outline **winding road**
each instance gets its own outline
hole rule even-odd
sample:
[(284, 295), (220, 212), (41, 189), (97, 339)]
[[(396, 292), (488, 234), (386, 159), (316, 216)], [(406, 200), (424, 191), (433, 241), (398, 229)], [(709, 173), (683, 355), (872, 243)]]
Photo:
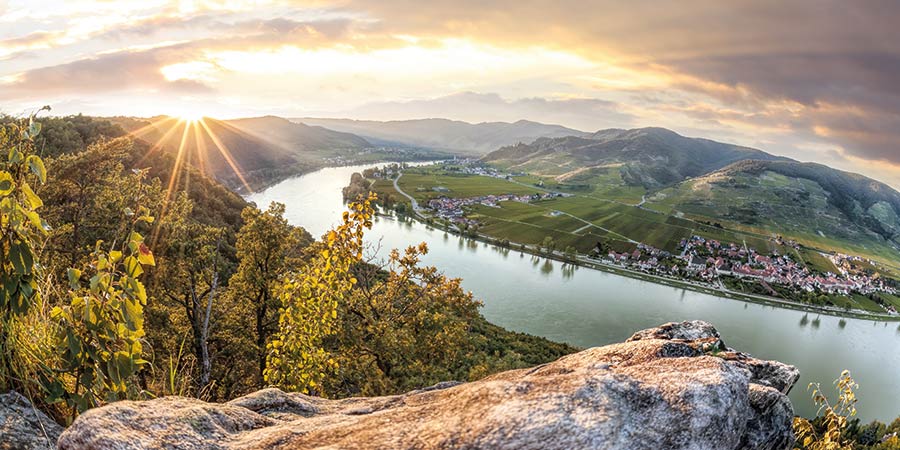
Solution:
[(398, 181), (403, 174), (401, 170), (396, 178), (393, 179), (393, 186), (395, 190), (403, 196), (407, 198), (411, 203), (413, 211), (417, 216), (421, 216), (419, 206), (417, 201), (410, 195), (404, 192), (398, 185)]

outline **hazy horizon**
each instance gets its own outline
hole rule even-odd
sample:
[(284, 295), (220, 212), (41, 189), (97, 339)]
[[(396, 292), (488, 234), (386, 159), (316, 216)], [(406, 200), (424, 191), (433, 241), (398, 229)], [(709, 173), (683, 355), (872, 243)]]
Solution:
[(105, 116), (203, 115), (223, 119), (269, 115), (284, 117), (328, 117), (366, 120), (451, 119), (470, 123), (527, 120), (589, 131), (610, 128), (665, 127), (681, 134), (749, 146), (802, 161), (817, 162), (900, 186), (900, 85), (900, 50), (891, 45), (900, 35), (894, 24), (900, 15), (900, 5), (888, 2), (846, 4), (838, 1), (750, 2), (695, 1), (673, 5), (638, 0), (625, 7), (610, 2), (538, 1), (525, 3), (497, 0), (489, 2), (325, 1), (68, 1), (0, 0), (0, 113), (20, 115), (48, 103), (58, 115), (78, 114)]

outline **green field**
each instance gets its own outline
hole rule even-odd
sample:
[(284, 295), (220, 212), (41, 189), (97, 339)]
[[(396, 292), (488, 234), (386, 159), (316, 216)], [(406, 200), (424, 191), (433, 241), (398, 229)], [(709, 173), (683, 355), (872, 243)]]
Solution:
[[(852, 252), (853, 245), (844, 243), (837, 245), (818, 234), (810, 235), (808, 227), (798, 217), (818, 208), (828, 211), (825, 195), (814, 182), (797, 182), (776, 174), (760, 177), (758, 192), (738, 185), (707, 189), (716, 180), (682, 184), (651, 195), (644, 207), (636, 207), (644, 188), (625, 189), (615, 167), (570, 172), (564, 176), (519, 175), (509, 180), (444, 170), (440, 165), (406, 169), (399, 181), (400, 188), (422, 203), (437, 197), (467, 198), (493, 194), (532, 194), (550, 191), (572, 193), (567, 197), (536, 201), (531, 203), (501, 202), (499, 207), (473, 206), (468, 208), (467, 216), (482, 223), (480, 232), (495, 238), (533, 245), (540, 244), (548, 235), (555, 240), (559, 249), (572, 245), (581, 252), (589, 251), (601, 239), (616, 248), (633, 248), (636, 241), (674, 253), (678, 253), (680, 241), (694, 235), (751, 248), (763, 253), (788, 254), (817, 272), (836, 272), (834, 265), (815, 248), (869, 256), (863, 252)], [(806, 206), (797, 206), (790, 217), (783, 214), (774, 218), (755, 218), (752, 225), (735, 221), (741, 214), (753, 215), (746, 205), (753, 205), (758, 213), (766, 203), (785, 202), (785, 189), (807, 200)], [(782, 237), (794, 239), (808, 247), (798, 251), (791, 247), (777, 244), (773, 238), (782, 223), (785, 227)], [(374, 190), (403, 202), (388, 180), (378, 180), (373, 185)], [(873, 269), (896, 279), (900, 273), (897, 267), (882, 263)], [(815, 229), (835, 233), (834, 227), (823, 217)], [(729, 203), (717, 192), (730, 190), (735, 199)], [(715, 210), (714, 204), (733, 204), (726, 213)]]
[(513, 194), (518, 195), (540, 193), (540, 189), (521, 185), (501, 179), (476, 175), (439, 172), (425, 168), (406, 169), (398, 182), (399, 187), (406, 193), (411, 195), (418, 201), (424, 203), (430, 199), (445, 196), (455, 198), (463, 198), (474, 197), (491, 194)]

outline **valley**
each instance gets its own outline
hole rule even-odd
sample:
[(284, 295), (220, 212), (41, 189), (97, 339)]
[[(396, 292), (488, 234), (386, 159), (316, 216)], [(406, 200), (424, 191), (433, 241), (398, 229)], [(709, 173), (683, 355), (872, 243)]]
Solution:
[[(661, 277), (620, 266), (591, 262), (598, 270), (562, 260), (564, 255), (550, 255), (501, 246), (497, 241), (446, 232), (425, 220), (414, 220), (411, 215), (387, 211), (375, 218), (373, 229), (367, 239), (370, 251), (378, 252), (376, 259), (387, 257), (389, 250), (425, 242), (430, 252), (423, 259), (451, 277), (461, 277), (463, 287), (484, 302), (483, 313), (487, 321), (515, 330), (582, 347), (591, 347), (622, 341), (637, 329), (663, 321), (696, 318), (720, 324), (724, 337), (757, 357), (791, 362), (801, 370), (798, 386), (829, 377), (846, 367), (852, 367), (854, 376), (860, 383), (859, 402), (866, 405), (863, 421), (881, 417), (894, 419), (896, 406), (893, 400), (900, 392), (893, 378), (900, 368), (900, 354), (892, 350), (900, 336), (900, 326), (889, 317), (875, 319), (871, 314), (849, 312), (837, 307), (835, 311), (730, 294), (694, 283)], [(346, 208), (341, 191), (353, 173), (365, 173), (374, 168), (390, 170), (391, 163), (328, 168), (287, 179), (246, 198), (260, 206), (276, 200), (286, 204), (285, 218), (317, 235), (327, 231)], [(816, 414), (805, 389), (795, 388), (790, 395), (799, 415)], [(456, 180), (478, 177), (476, 181), (494, 186), (511, 186), (506, 180), (474, 175)], [(425, 166), (410, 164), (398, 182), (399, 186), (414, 170), (428, 170)], [(418, 200), (436, 194), (412, 189), (408, 192)], [(377, 186), (392, 186), (390, 179), (378, 179)], [(403, 197), (385, 189), (399, 203)], [(502, 201), (501, 206), (517, 203)]]
[[(620, 195), (622, 184), (581, 186), (577, 189), (564, 189), (557, 180), (516, 172), (502, 172), (470, 160), (404, 169), (397, 167), (367, 172), (367, 186), (379, 193), (385, 204), (403, 212), (414, 211), (414, 215), (429, 224), (509, 248), (526, 251), (600, 269), (625, 271), (626, 275), (706, 289), (724, 295), (797, 307), (814, 308), (832, 313), (896, 317), (900, 302), (897, 292), (897, 268), (889, 263), (844, 254), (845, 245), (809, 247), (787, 229), (772, 228), (752, 231), (723, 224), (714, 217), (661, 211), (653, 201), (655, 196), (629, 204)], [(407, 196), (416, 200), (417, 207), (408, 204)], [(606, 197), (606, 189), (614, 194)]]

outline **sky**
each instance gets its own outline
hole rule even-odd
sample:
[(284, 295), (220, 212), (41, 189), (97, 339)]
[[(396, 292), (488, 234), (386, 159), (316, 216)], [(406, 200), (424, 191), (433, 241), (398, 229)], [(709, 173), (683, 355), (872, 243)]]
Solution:
[(441, 117), (471, 122), (533, 120), (585, 130), (663, 126), (688, 136), (703, 137), (760, 148), (769, 152), (863, 174), (900, 188), (900, 31), (900, 1), (784, 0), (581, 1), (561, 0), (352, 0), (336, 1), (0, 0), (0, 113), (24, 115), (47, 103), (57, 115), (70, 114), (152, 116), (161, 114), (229, 118), (272, 114), (287, 117), (340, 117), (381, 120)]

